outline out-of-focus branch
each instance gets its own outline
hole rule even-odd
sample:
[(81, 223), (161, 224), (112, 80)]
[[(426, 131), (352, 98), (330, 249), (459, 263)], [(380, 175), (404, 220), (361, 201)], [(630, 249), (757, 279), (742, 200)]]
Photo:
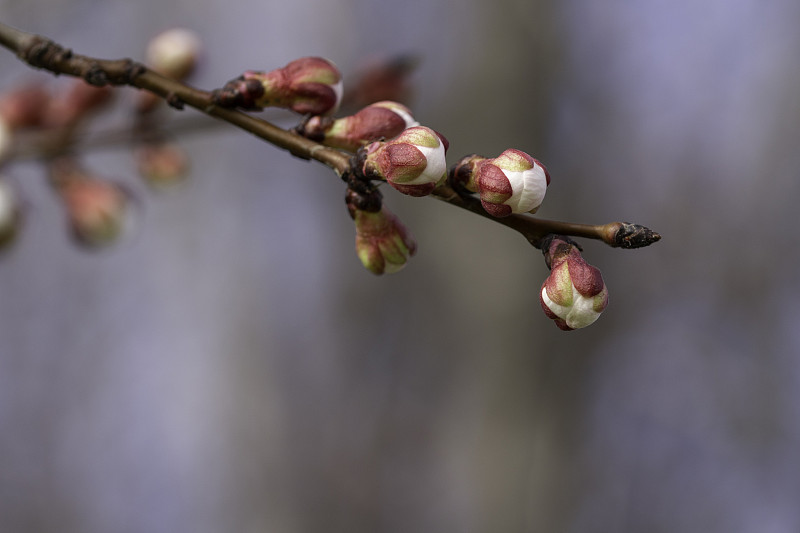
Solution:
[[(181, 109), (187, 105), (211, 116), (234, 125), (302, 159), (312, 159), (327, 165), (341, 177), (351, 172), (351, 156), (344, 152), (330, 148), (266, 121), (240, 111), (220, 107), (214, 103), (213, 93), (195, 88), (162, 75), (130, 59), (105, 60), (77, 54), (44, 37), (19, 30), (0, 22), (0, 44), (12, 51), (23, 61), (33, 67), (81, 78), (93, 86), (126, 85), (149, 91), (163, 98), (174, 108)], [(613, 247), (634, 248), (646, 246), (660, 240), (660, 235), (640, 225), (616, 222), (600, 225), (586, 225), (546, 220), (519, 214), (496, 218), (486, 212), (477, 198), (459, 194), (448, 185), (442, 185), (432, 192), (436, 198), (517, 230), (532, 244), (538, 247), (545, 236), (553, 233), (601, 240)]]

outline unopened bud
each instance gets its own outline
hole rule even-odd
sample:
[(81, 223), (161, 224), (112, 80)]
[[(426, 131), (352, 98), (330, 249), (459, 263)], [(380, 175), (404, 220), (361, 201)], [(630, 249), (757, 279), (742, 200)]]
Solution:
[(189, 160), (187, 155), (183, 148), (174, 142), (166, 141), (147, 142), (137, 149), (136, 154), (139, 173), (146, 181), (150, 185), (155, 188), (165, 188), (173, 186), (183, 181), (188, 174)]
[(581, 328), (594, 323), (608, 304), (608, 292), (599, 269), (589, 264), (583, 259), (577, 246), (568, 239), (556, 237), (546, 244), (545, 258), (551, 269), (551, 273), (544, 283), (540, 293), (540, 303), (546, 315), (554, 321), (561, 330), (572, 330)]
[(0, 119), (6, 127), (12, 130), (39, 126), (42, 122), (44, 113), (50, 99), (50, 94), (38, 83), (31, 83), (11, 90), (0, 95)]
[(46, 112), (45, 119), (48, 126), (53, 127), (68, 127), (72, 126), (109, 103), (113, 95), (113, 89), (108, 86), (99, 87), (91, 85), (80, 79), (73, 79), (69, 88), (65, 90), (59, 97), (53, 99)]
[(407, 129), (390, 141), (378, 141), (367, 146), (360, 152), (358, 164), (364, 176), (370, 179), (383, 179), (400, 192), (412, 196), (424, 196), (430, 194), (446, 176), (447, 167), (445, 156), (448, 144), (445, 138), (430, 128), (422, 126), (416, 126)]
[(258, 71), (246, 71), (242, 76), (227, 83), (222, 89), (215, 91), (215, 100), (219, 105), (227, 107), (241, 107), (247, 109), (261, 109), (267, 107), (285, 107), (302, 114), (322, 115), (334, 113), (340, 104), (342, 93), (342, 77), (337, 67), (329, 60), (317, 57), (306, 57), (293, 61), (282, 68), (268, 72)]
[(536, 159), (524, 152), (514, 149), (507, 149), (498, 158), (488, 159), (475, 155), (466, 156), (450, 170), (450, 178), (455, 186), (460, 186), (468, 191), (479, 193), (483, 207), (487, 212), (496, 217), (503, 217), (515, 213), (536, 212), (543, 201), (550, 178), (546, 168)]
[(49, 102), (50, 96), (48, 92), (42, 88), (40, 84), (31, 83), (11, 90), (0, 95), (0, 161), (12, 150), (15, 132), (20, 129), (37, 127), (41, 125), (44, 116), (44, 112)]
[(495, 217), (502, 217), (515, 213), (536, 212), (543, 201), (550, 178), (545, 168), (540, 162), (524, 152), (514, 149), (508, 149), (496, 158), (479, 163), (477, 178), (477, 186), (484, 209)]
[(21, 210), (19, 204), (19, 200), (15, 190), (5, 179), (0, 178), (0, 249), (7, 247), (15, 238), (21, 224)]
[(356, 252), (363, 265), (369, 270), (377, 275), (396, 272), (403, 268), (408, 260), (416, 252), (416, 244), (413, 237), (396, 216), (383, 205), (379, 211), (373, 212), (358, 209), (350, 210), (356, 225)]
[(195, 69), (202, 49), (201, 40), (195, 32), (184, 28), (173, 28), (160, 33), (149, 42), (145, 55), (147, 65), (154, 70), (168, 77), (181, 81), (187, 78)]
[(325, 145), (352, 152), (367, 144), (384, 138), (389, 139), (394, 138), (408, 128), (419, 125), (408, 108), (401, 104), (389, 101), (383, 101), (369, 105), (353, 115), (338, 119), (334, 119), (327, 117), (313, 116), (298, 128), (298, 133), (310, 139), (320, 142)]
[(128, 195), (122, 187), (112, 182), (99, 179), (85, 173), (71, 161), (56, 161), (51, 166), (51, 179), (64, 205), (69, 225), (73, 235), (78, 243), (90, 247), (95, 248), (110, 244), (121, 236), (129, 219), (129, 206)]
[(347, 106), (356, 109), (376, 102), (388, 100), (403, 103), (408, 103), (412, 95), (412, 84), (410, 80), (411, 75), (416, 69), (420, 62), (420, 57), (412, 54), (403, 54), (390, 57), (374, 58), (359, 71), (354, 77), (354, 83), (349, 84), (344, 96), (343, 106)]

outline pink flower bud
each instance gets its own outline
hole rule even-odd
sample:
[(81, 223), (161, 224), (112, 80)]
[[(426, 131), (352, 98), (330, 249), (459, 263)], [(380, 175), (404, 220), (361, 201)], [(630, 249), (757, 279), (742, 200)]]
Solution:
[(555, 321), (556, 325), (563, 330), (579, 329), (594, 323), (608, 304), (608, 292), (599, 269), (585, 262), (577, 246), (556, 236), (549, 244), (545, 257), (551, 269), (551, 273), (542, 286), (540, 297), (540, 303), (546, 315)]
[(197, 64), (202, 48), (200, 39), (196, 33), (184, 28), (173, 28), (160, 33), (149, 42), (145, 56), (147, 65), (154, 70), (168, 77), (178, 80), (184, 80), (193, 72)]
[(415, 196), (429, 195), (446, 176), (447, 167), (445, 156), (448, 144), (445, 138), (430, 128), (422, 126), (416, 126), (407, 129), (391, 141), (385, 142), (381, 141), (372, 143), (364, 149), (362, 171), (367, 178), (385, 180), (394, 188), (404, 194)]
[(50, 100), (50, 94), (38, 84), (31, 83), (11, 90), (0, 95), (0, 161), (12, 150), (15, 134), (19, 129), (37, 127), (42, 124), (45, 110)]
[(351, 210), (356, 226), (356, 252), (363, 265), (369, 270), (377, 275), (396, 272), (404, 267), (409, 257), (416, 252), (416, 244), (413, 237), (396, 216), (385, 207), (381, 207), (380, 211), (372, 212), (356, 209)]
[(159, 188), (171, 187), (183, 181), (188, 174), (189, 162), (187, 154), (180, 146), (173, 142), (163, 141), (149, 142), (137, 148), (136, 155), (139, 173), (152, 187)]
[(282, 68), (268, 72), (256, 71), (247, 71), (240, 77), (227, 83), (222, 89), (217, 91), (215, 97), (218, 104), (227, 107), (241, 107), (247, 109), (260, 109), (271, 106), (288, 108), (302, 114), (322, 115), (334, 113), (339, 105), (342, 95), (342, 77), (338, 69), (331, 61), (317, 57), (306, 57), (293, 61)]
[(524, 152), (514, 149), (508, 149), (496, 158), (479, 162), (476, 166), (477, 173), (474, 185), (479, 193), (483, 207), (487, 212), (496, 217), (503, 217), (515, 213), (536, 212), (543, 201), (550, 178), (548, 172), (540, 162)]
[(37, 127), (42, 123), (43, 115), (51, 98), (49, 93), (39, 83), (30, 83), (4, 93), (0, 96), (0, 119), (6, 127), (12, 130), (29, 127)]
[(92, 86), (80, 79), (73, 79), (69, 88), (52, 100), (50, 105), (46, 111), (45, 117), (46, 125), (50, 127), (67, 127), (72, 126), (108, 104), (113, 96), (113, 91), (109, 86), (101, 87)]
[(299, 133), (308, 138), (329, 146), (352, 152), (369, 143), (384, 138), (390, 139), (398, 135), (408, 128), (418, 125), (408, 108), (399, 103), (388, 101), (381, 101), (368, 106), (351, 116), (338, 119), (316, 116), (312, 117), (299, 128)]
[(129, 217), (129, 207), (128, 194), (118, 185), (109, 181), (99, 179), (87, 174), (71, 161), (56, 161), (51, 166), (51, 179), (63, 203), (72, 233), (78, 243), (90, 247), (100, 247), (114, 242), (123, 232)]
[(5, 179), (0, 178), (0, 249), (4, 248), (13, 242), (19, 230), (21, 223), (21, 210), (19, 204), (19, 200), (15, 190)]
[(344, 96), (343, 106), (357, 109), (375, 102), (388, 100), (403, 103), (408, 103), (412, 95), (412, 84), (409, 79), (420, 63), (420, 58), (414, 55), (403, 54), (389, 57), (376, 57), (363, 66), (354, 77), (354, 83), (349, 84)]

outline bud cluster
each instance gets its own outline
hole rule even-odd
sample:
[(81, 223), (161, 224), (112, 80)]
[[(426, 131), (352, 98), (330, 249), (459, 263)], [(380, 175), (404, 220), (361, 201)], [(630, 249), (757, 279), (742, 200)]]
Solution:
[[(78, 131), (100, 112), (108, 108), (115, 91), (109, 86), (93, 86), (81, 79), (74, 78), (52, 88), (38, 82), (25, 84), (0, 94), (0, 166), (12, 162), (17, 155), (14, 143), (17, 132), (30, 129), (40, 135), (42, 140), (32, 145), (41, 144), (51, 184), (64, 209), (67, 223), (76, 242), (87, 247), (99, 247), (116, 241), (129, 225), (132, 209), (131, 197), (125, 188), (116, 183), (98, 178), (80, 165), (72, 153)], [(159, 188), (178, 182), (185, 176), (188, 168), (188, 158), (182, 148), (167, 138), (161, 131), (156, 116), (152, 112), (162, 100), (151, 92), (137, 94), (131, 128), (136, 146), (134, 152), (139, 172), (149, 185)], [(147, 48), (146, 61), (152, 69), (170, 78), (181, 80), (190, 75), (197, 65), (201, 48), (198, 37), (189, 30), (174, 28), (155, 37)], [(7, 180), (0, 178), (0, 247), (10, 243), (18, 232), (21, 224), (22, 202)]]
[[(342, 75), (332, 61), (319, 57), (303, 57), (271, 71), (249, 70), (204, 97), (200, 104), (187, 97), (192, 106), (214, 110), (215, 106), (255, 110), (278, 106), (306, 116), (296, 128), (273, 136), (263, 133), (264, 138), (300, 157), (317, 159), (331, 165), (347, 184), (346, 205), (355, 226), (355, 252), (365, 268), (377, 275), (400, 271), (416, 251), (416, 242), (408, 229), (384, 204), (378, 187), (384, 182), (404, 195), (419, 197), (431, 194), (477, 213), (481, 209), (495, 217), (538, 212), (551, 180), (547, 170), (541, 162), (519, 149), (507, 149), (494, 159), (472, 154), (462, 158), (448, 171), (446, 154), (450, 144), (442, 134), (417, 122), (410, 109), (398, 101), (407, 94), (405, 83), (411, 61), (405, 60), (373, 70), (350, 103), (361, 102), (367, 105), (350, 116), (334, 117), (343, 100)], [(36, 84), (0, 95), (0, 164), (8, 162), (12, 137), (23, 128), (53, 129), (55, 140), (46, 151), (51, 183), (63, 206), (69, 227), (77, 242), (88, 247), (100, 247), (115, 241), (129, 225), (132, 206), (131, 196), (124, 187), (86, 171), (71, 154), (76, 129), (111, 100), (112, 88), (92, 86), (80, 80), (53, 95)], [(574, 234), (596, 236), (615, 246), (661, 238), (653, 232), (640, 238), (622, 226), (582, 227), (527, 217), (515, 217), (502, 222), (517, 229), (530, 222), (521, 232), (543, 253), (550, 272), (538, 295), (545, 314), (562, 330), (578, 329), (593, 323), (608, 305), (608, 292), (599, 270), (582, 259), (580, 247), (568, 237), (556, 235), (541, 236), (554, 228)], [(138, 170), (151, 186), (160, 187), (181, 181), (189, 164), (185, 152), (157, 128), (158, 115), (153, 112), (162, 101), (151, 93), (141, 93), (135, 108), (133, 129)], [(150, 76), (162, 84), (161, 90), (184, 94), (161, 77), (182, 81), (195, 70), (201, 50), (199, 38), (189, 30), (173, 29), (156, 36), (147, 48), (146, 62), (159, 76)], [(20, 203), (10, 183), (0, 178), (0, 245), (11, 241), (17, 233), (21, 217)], [(95, 59), (92, 65), (108, 76), (115, 69), (102, 70), (107, 63)], [(364, 100), (370, 94), (382, 94), (380, 101)], [(167, 101), (177, 107), (183, 100), (171, 97)], [(89, 78), (101, 84), (108, 80), (100, 76)]]

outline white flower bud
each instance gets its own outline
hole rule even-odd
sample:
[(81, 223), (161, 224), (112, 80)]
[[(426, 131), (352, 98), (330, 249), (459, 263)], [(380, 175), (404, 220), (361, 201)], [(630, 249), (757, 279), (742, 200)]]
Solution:
[(146, 63), (153, 69), (168, 77), (179, 80), (183, 80), (194, 70), (202, 48), (201, 40), (195, 32), (184, 28), (174, 28), (161, 33), (150, 41), (146, 51)]
[(448, 144), (445, 138), (428, 127), (416, 126), (407, 129), (394, 139), (387, 142), (375, 142), (366, 147), (362, 169), (366, 177), (377, 177), (386, 180), (392, 187), (405, 194), (413, 196), (423, 196), (431, 193), (436, 186), (446, 177), (447, 166), (445, 156)]
[(481, 161), (477, 166), (476, 186), (485, 210), (494, 216), (501, 217), (515, 213), (536, 212), (543, 201), (550, 178), (544, 166), (537, 160), (520, 150), (508, 149), (497, 158)]

